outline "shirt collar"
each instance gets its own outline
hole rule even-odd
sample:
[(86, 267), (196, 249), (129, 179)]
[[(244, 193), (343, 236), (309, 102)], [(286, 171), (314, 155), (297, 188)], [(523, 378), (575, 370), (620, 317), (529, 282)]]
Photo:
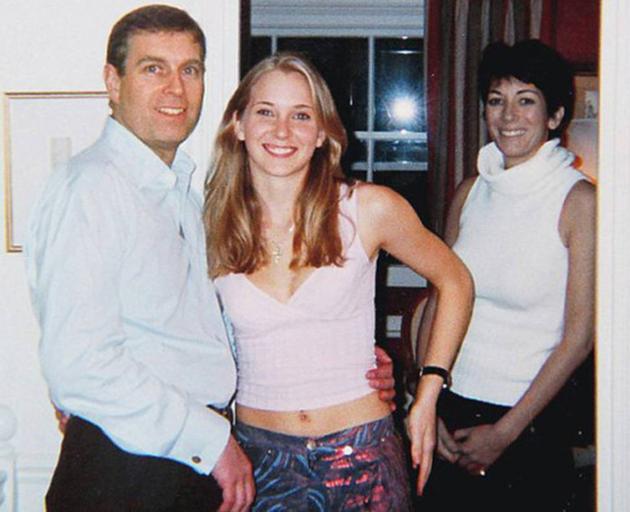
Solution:
[(124, 163), (125, 171), (130, 179), (140, 188), (146, 188), (171, 189), (175, 187), (178, 181), (188, 187), (195, 167), (193, 160), (181, 149), (177, 150), (173, 162), (170, 167), (163, 161), (145, 144), (136, 136), (112, 117), (108, 117), (102, 136), (112, 147), (116, 154), (116, 158)]

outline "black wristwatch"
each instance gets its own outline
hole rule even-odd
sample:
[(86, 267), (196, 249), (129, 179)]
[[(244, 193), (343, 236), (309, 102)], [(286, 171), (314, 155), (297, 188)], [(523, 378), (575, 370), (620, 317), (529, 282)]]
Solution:
[(420, 367), (418, 377), (420, 378), (426, 375), (437, 375), (441, 377), (444, 381), (442, 387), (444, 389), (449, 389), (451, 386), (451, 377), (450, 372), (446, 369), (441, 367), (435, 366), (424, 366)]

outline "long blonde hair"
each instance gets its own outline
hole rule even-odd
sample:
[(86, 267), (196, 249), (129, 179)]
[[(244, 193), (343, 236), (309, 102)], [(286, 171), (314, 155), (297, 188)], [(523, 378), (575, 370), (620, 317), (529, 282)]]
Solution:
[(251, 273), (268, 263), (269, 259), (262, 234), (261, 206), (251, 180), (245, 144), (237, 138), (235, 119), (240, 119), (249, 102), (251, 91), (258, 80), (266, 73), (277, 70), (287, 73), (297, 72), (305, 77), (310, 87), (319, 124), (326, 135), (323, 144), (315, 150), (306, 179), (294, 206), (293, 258), (290, 264), (291, 269), (307, 266), (343, 265), (342, 242), (339, 233), (339, 183), (350, 183), (341, 170), (340, 159), (347, 146), (347, 136), (327, 85), (313, 65), (299, 55), (291, 53), (278, 53), (263, 60), (248, 72), (227, 104), (216, 138), (210, 173), (206, 181), (203, 215), (206, 237), (209, 274), (213, 277), (230, 273)]

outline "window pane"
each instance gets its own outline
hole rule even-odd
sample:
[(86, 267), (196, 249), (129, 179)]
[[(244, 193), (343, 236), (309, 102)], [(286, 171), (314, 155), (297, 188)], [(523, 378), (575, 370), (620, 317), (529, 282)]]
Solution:
[(425, 131), (425, 116), (422, 39), (376, 39), (375, 44), (375, 127), (376, 131), (394, 131), (398, 130), (417, 131)]
[(249, 67), (246, 71), (247, 71), (257, 63), (261, 60), (268, 56), (271, 52), (271, 37), (253, 37), (250, 39), (249, 56), (249, 61), (248, 63)]
[(375, 143), (375, 162), (416, 163), (427, 162), (427, 146), (426, 142), (411, 140), (393, 140), (391, 141), (379, 141)]
[(367, 175), (366, 171), (354, 170), (353, 171), (347, 172), (345, 173), (348, 175), (353, 178), (357, 180), (364, 181), (366, 181), (367, 177)]
[(423, 223), (427, 224), (428, 218), (427, 192), (428, 188), (427, 177), (427, 172), (421, 172), (389, 171), (387, 172), (378, 172), (374, 174), (374, 182), (380, 184), (385, 185), (395, 190), (403, 196), (414, 208)]
[(302, 52), (310, 59), (324, 77), (335, 99), (341, 117), (348, 131), (366, 130), (367, 123), (367, 38), (321, 38), (278, 38), (278, 50), (290, 50)]

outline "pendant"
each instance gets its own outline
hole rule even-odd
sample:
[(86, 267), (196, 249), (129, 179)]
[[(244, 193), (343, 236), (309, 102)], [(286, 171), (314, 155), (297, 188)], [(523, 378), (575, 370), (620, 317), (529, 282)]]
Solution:
[(269, 240), (269, 242), (271, 246), (269, 253), (273, 263), (277, 265), (280, 261), (282, 254), (282, 250), (281, 245), (277, 242), (273, 240)]

